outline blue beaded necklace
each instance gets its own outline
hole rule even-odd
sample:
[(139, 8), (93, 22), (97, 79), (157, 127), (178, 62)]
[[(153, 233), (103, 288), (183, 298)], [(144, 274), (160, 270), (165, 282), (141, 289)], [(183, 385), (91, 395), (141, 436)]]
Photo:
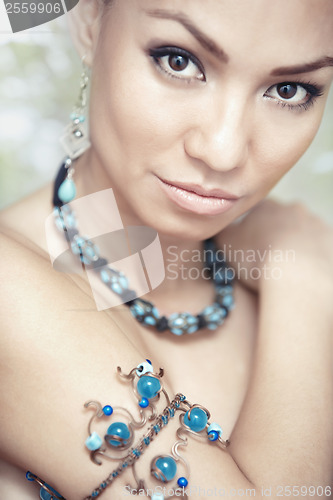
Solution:
[(75, 216), (68, 203), (74, 199), (76, 192), (73, 179), (72, 160), (67, 157), (59, 169), (54, 185), (53, 202), (56, 227), (64, 233), (70, 245), (72, 253), (80, 258), (81, 262), (86, 268), (94, 270), (107, 287), (120, 297), (123, 303), (127, 306), (136, 320), (142, 325), (155, 328), (158, 332), (169, 331), (178, 337), (187, 334), (191, 334), (201, 329), (214, 330), (223, 324), (234, 304), (233, 291), (233, 284), (234, 274), (232, 269), (228, 267), (224, 259), (219, 258), (214, 240), (211, 238), (204, 241), (205, 266), (208, 270), (215, 288), (215, 298), (213, 303), (205, 307), (199, 314), (195, 315), (185, 312), (171, 314), (169, 317), (160, 314), (157, 308), (150, 302), (137, 297), (135, 291), (130, 289), (126, 276), (121, 272), (110, 267), (106, 259), (100, 257), (97, 246), (90, 240), (81, 236), (78, 231)]

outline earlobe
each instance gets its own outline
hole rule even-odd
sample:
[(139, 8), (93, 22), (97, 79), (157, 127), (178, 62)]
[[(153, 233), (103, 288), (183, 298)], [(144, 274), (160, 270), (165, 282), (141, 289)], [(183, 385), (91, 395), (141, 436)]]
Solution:
[(100, 19), (102, 14), (102, 2), (99, 0), (80, 0), (74, 9), (68, 14), (67, 18), (71, 37), (78, 53), (81, 59), (84, 55), (84, 61), (86, 65), (91, 66), (93, 58), (94, 50), (96, 46), (99, 32)]

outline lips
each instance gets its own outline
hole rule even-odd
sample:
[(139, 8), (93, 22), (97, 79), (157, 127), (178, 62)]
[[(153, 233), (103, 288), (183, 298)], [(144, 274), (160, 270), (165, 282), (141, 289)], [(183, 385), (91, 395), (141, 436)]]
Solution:
[(238, 196), (232, 194), (217, 188), (210, 189), (206, 189), (199, 185), (195, 184), (191, 184), (175, 182), (171, 182), (160, 179), (163, 182), (177, 188), (181, 189), (185, 191), (192, 192), (200, 196), (210, 198), (216, 198), (230, 200), (234, 200), (238, 199)]
[(235, 195), (218, 188), (205, 188), (197, 184), (185, 183), (169, 181), (157, 177), (160, 186), (167, 195), (170, 200), (183, 209), (201, 215), (218, 215), (223, 213), (230, 209), (236, 202), (240, 198)]

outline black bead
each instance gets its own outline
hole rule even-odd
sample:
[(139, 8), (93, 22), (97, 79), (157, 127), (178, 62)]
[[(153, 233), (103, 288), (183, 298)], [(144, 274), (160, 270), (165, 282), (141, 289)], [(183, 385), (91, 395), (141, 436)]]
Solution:
[(128, 289), (129, 290), (125, 290), (120, 296), (123, 302), (124, 303), (128, 306), (132, 305), (137, 297), (136, 292), (132, 290)]
[(222, 305), (220, 305), (220, 308), (224, 310), (225, 312), (225, 318), (227, 317), (229, 313), (229, 309), (226, 307)]
[(207, 323), (204, 316), (202, 314), (198, 314), (197, 316), (198, 322), (198, 329), (205, 328), (207, 325)]
[(64, 231), (67, 240), (72, 241), (75, 235), (79, 234), (78, 230), (74, 228), (68, 228)]
[(92, 267), (96, 269), (98, 271), (100, 271), (99, 267), (100, 268), (101, 268), (107, 265), (108, 263), (107, 259), (99, 257), (97, 260), (92, 263)]
[(160, 332), (164, 331), (168, 329), (168, 321), (167, 317), (163, 316), (160, 318), (159, 318), (156, 324), (156, 327), (159, 332)]
[(63, 162), (58, 172), (54, 183), (53, 198), (53, 204), (55, 207), (59, 207), (63, 206), (63, 202), (58, 196), (58, 191), (60, 186), (67, 176), (68, 170), (66, 167), (66, 158)]

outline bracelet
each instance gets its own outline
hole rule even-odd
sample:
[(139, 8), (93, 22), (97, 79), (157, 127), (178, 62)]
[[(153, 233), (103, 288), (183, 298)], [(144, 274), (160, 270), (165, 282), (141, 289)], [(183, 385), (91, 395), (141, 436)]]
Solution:
[(26, 474), (26, 479), (29, 481), (37, 483), (40, 487), (40, 499), (45, 500), (67, 500), (62, 496), (60, 494), (44, 481), (36, 475), (28, 471)]
[[(189, 465), (179, 452), (179, 448), (188, 446), (188, 435), (209, 442), (225, 450), (231, 442), (222, 439), (222, 428), (215, 422), (209, 423), (210, 413), (203, 405), (190, 403), (182, 393), (178, 393), (171, 402), (161, 380), (165, 371), (161, 368), (158, 374), (154, 372), (151, 362), (147, 360), (124, 375), (121, 368), (117, 367), (118, 376), (131, 383), (133, 391), (138, 403), (139, 418), (137, 419), (124, 407), (112, 407), (108, 404), (103, 406), (97, 401), (87, 401), (83, 407), (96, 410), (88, 424), (88, 435), (85, 444), (90, 453), (90, 458), (97, 466), (102, 464), (101, 458), (118, 462), (117, 467), (83, 500), (92, 500), (100, 496), (124, 471), (130, 467), (136, 484), (135, 491), (148, 490), (145, 481), (138, 477), (135, 467), (136, 463), (150, 444), (175, 415), (179, 412), (179, 426), (176, 431), (177, 440), (173, 443), (170, 454), (156, 456), (152, 460), (150, 466), (150, 472), (153, 477), (164, 484), (176, 479), (176, 484), (172, 490), (182, 489), (182, 495), (176, 496), (186, 496), (185, 488), (187, 487), (190, 473)], [(46, 483), (32, 472), (26, 472), (26, 478), (30, 481), (35, 481), (40, 487), (40, 499), (45, 500), (67, 500)], [(120, 415), (122, 419), (111, 422), (108, 427), (103, 441), (97, 432), (92, 430), (94, 421), (105, 418), (113, 418)], [(138, 440), (137, 444), (133, 446), (135, 431), (142, 428), (150, 423), (144, 435)], [(157, 406), (162, 396), (166, 399), (166, 408), (158, 415)], [(147, 496), (153, 500), (167, 500), (172, 497), (164, 497), (160, 492), (157, 496), (153, 493)], [(182, 469), (181, 475), (178, 469)]]
[[(151, 461), (150, 471), (152, 476), (163, 483), (168, 483), (178, 476), (176, 488), (185, 488), (188, 484), (189, 466), (185, 459), (178, 453), (178, 448), (188, 444), (187, 434), (218, 444), (222, 449), (226, 449), (229, 444), (228, 440), (224, 441), (221, 436), (223, 431), (218, 424), (209, 422), (210, 412), (201, 405), (190, 403), (183, 394), (178, 393), (171, 402), (167, 393), (163, 387), (161, 380), (164, 371), (160, 369), (159, 374), (154, 373), (151, 362), (147, 359), (127, 374), (123, 374), (120, 367), (117, 368), (118, 374), (122, 378), (132, 383), (133, 391), (138, 401), (140, 420), (135, 420), (133, 416), (127, 409), (120, 407), (102, 406), (99, 402), (91, 401), (84, 404), (86, 408), (95, 407), (95, 414), (91, 419), (88, 426), (88, 437), (85, 443), (90, 452), (90, 458), (96, 464), (101, 465), (101, 461), (97, 459), (97, 454), (107, 459), (120, 461), (117, 468), (113, 470), (103, 482), (99, 484), (85, 500), (92, 500), (100, 496), (107, 487), (129, 467), (131, 467), (137, 490), (147, 490), (144, 480), (138, 477), (135, 468), (135, 464), (149, 445), (175, 415), (178, 410), (180, 414), (179, 418), (180, 426), (176, 432), (178, 440), (172, 445), (171, 455), (159, 455)], [(91, 430), (94, 420), (116, 414), (125, 415), (126, 423), (121, 421), (113, 422), (108, 428), (104, 437), (105, 445), (99, 435)], [(134, 447), (130, 448), (133, 442), (135, 429), (142, 428), (148, 421), (152, 421), (145, 434)], [(162, 393), (166, 399), (167, 405), (160, 415), (156, 414), (156, 406)], [(186, 471), (179, 477), (178, 470), (179, 465)], [(119, 456), (119, 451), (128, 450), (125, 455)], [(159, 500), (167, 500), (164, 496), (159, 495)], [(147, 417), (147, 410), (151, 412)], [(154, 493), (150, 498), (154, 500)], [(108, 450), (112, 449), (112, 455)]]

